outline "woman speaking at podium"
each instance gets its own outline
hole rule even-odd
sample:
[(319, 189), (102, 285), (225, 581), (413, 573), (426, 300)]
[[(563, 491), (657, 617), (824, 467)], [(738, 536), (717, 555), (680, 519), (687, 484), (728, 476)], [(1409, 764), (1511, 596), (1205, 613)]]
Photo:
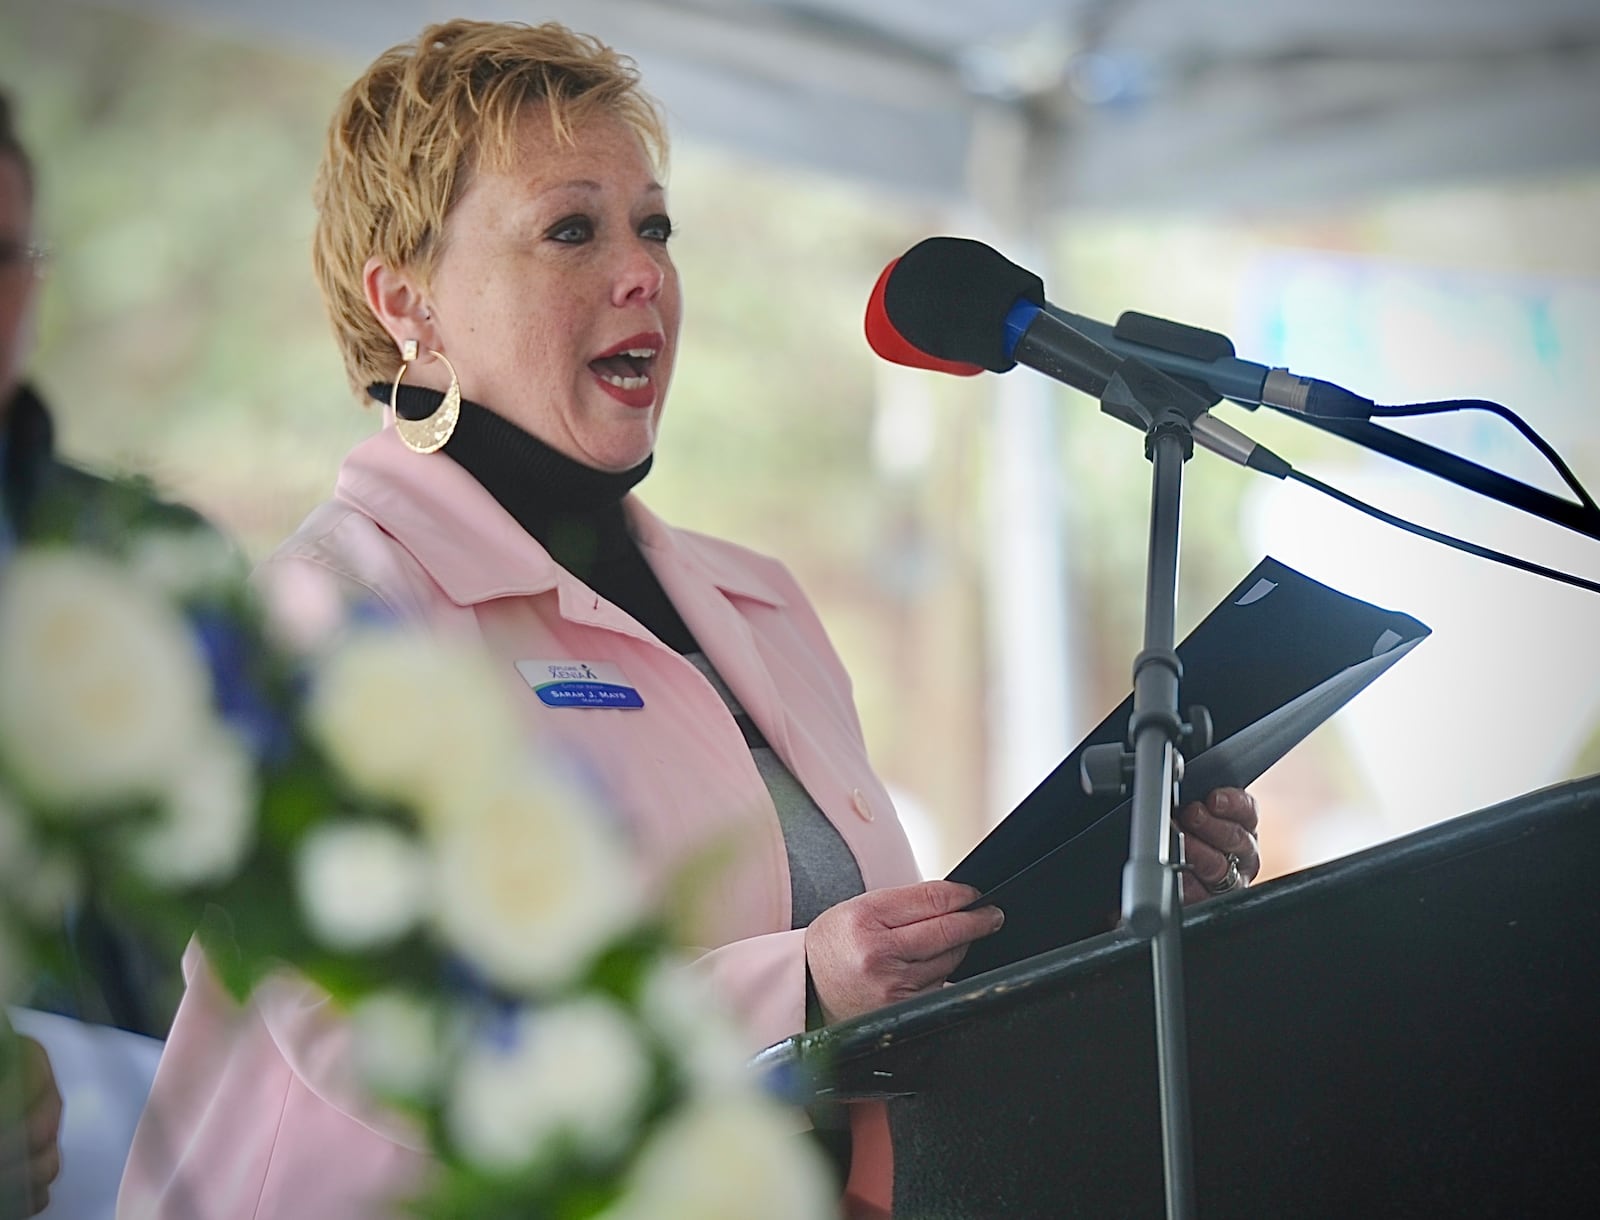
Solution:
[[(738, 843), (738, 857), (710, 883), (699, 965), (735, 1012), (752, 1051), (816, 1024), (848, 1018), (942, 985), (971, 942), (1001, 925), (997, 909), (964, 910), (976, 892), (948, 881), (921, 881), (887, 794), (869, 764), (846, 674), (810, 604), (782, 564), (731, 543), (667, 526), (632, 493), (650, 469), (677, 352), (682, 305), (661, 168), (667, 135), (629, 60), (566, 27), (451, 21), (381, 55), (346, 92), (332, 121), (316, 188), (314, 263), (352, 389), (388, 407), (387, 425), (344, 459), (334, 493), (263, 566), (265, 588), (303, 588), (309, 575), (328, 579), (401, 619), (479, 637), (496, 662), (527, 677), (521, 693), (529, 736), (564, 744), (595, 767), (648, 867), (669, 873), (711, 842)], [(122, 1215), (363, 1216), (416, 1186), (426, 1168), (415, 1138), (348, 1089), (337, 1054), (339, 1023), (306, 1003), (259, 996), (239, 1012), (192, 953), (189, 983), (123, 1183)], [(1250, 798), (1223, 793), (1210, 812), (1189, 810), (1199, 874), (1222, 880), (1230, 851), (1247, 877), (1257, 869)], [(528, 666), (600, 670), (642, 706), (604, 710), (542, 702)], [(882, 1160), (859, 1132), (848, 1209), (863, 1215), (888, 1207)]]

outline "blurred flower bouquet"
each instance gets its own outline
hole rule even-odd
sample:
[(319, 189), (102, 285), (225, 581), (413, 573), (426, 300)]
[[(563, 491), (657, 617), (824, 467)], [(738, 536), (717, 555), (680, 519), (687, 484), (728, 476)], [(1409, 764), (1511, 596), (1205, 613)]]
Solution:
[(358, 627), (310, 661), (278, 645), (225, 547), (207, 532), (136, 534), (116, 556), (65, 548), (20, 551), (0, 580), (0, 999), (15, 995), (30, 971), (60, 967), (57, 934), (64, 915), (91, 891), (125, 914), (174, 961), (196, 928), (211, 965), (236, 997), (287, 965), (327, 991), (350, 1013), (360, 1077), (377, 1096), (411, 1115), (426, 1132), (441, 1166), (411, 1210), (427, 1217), (804, 1218), (835, 1215), (825, 1171), (784, 1114), (747, 1073), (730, 1024), (683, 966), (664, 918), (646, 904), (607, 811), (562, 759), (530, 757), (509, 689), (477, 650), (385, 626)]

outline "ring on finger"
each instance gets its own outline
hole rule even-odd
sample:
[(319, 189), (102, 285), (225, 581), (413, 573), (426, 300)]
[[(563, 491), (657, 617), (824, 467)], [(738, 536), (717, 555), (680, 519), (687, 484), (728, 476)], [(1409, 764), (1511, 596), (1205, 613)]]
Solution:
[(1230, 852), (1226, 854), (1227, 869), (1222, 878), (1215, 882), (1204, 882), (1205, 886), (1209, 893), (1217, 895), (1230, 891), (1244, 884), (1244, 880), (1240, 865), (1240, 859), (1237, 854)]

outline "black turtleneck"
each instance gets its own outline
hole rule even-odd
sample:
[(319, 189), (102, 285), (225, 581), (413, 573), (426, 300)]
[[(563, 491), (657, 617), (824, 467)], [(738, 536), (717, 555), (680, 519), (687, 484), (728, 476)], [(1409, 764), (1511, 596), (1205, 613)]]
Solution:
[[(650, 471), (651, 457), (622, 472), (600, 471), (567, 457), (513, 423), (479, 405), (463, 400), (458, 425), (440, 452), (460, 464), (563, 567), (628, 614), (669, 647), (682, 654), (699, 653), (700, 647), (672, 604), (627, 529), (622, 499)], [(396, 404), (403, 418), (420, 420), (437, 408), (444, 395), (425, 387), (401, 386)], [(373, 384), (367, 392), (379, 402), (388, 402), (390, 386)]]

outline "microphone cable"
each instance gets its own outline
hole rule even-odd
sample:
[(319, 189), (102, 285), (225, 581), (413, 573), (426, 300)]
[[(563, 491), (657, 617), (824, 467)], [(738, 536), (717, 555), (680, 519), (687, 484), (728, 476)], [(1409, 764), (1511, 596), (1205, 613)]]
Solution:
[(1368, 515), (1385, 524), (1396, 527), (1428, 540), (1445, 545), (1476, 557), (1486, 559), (1595, 593), (1600, 593), (1600, 583), (1442, 533), (1399, 517), (1289, 466), (1284, 476), (1322, 493), (1342, 504)]
[(1381, 418), (1404, 418), (1473, 410), (1491, 413), (1511, 424), (1546, 459), (1583, 506), (1592, 513), (1600, 514), (1600, 509), (1560, 455), (1536, 430), (1511, 409), (1493, 401), (1478, 399), (1456, 399), (1424, 403), (1390, 406), (1373, 406), (1371, 416)]

